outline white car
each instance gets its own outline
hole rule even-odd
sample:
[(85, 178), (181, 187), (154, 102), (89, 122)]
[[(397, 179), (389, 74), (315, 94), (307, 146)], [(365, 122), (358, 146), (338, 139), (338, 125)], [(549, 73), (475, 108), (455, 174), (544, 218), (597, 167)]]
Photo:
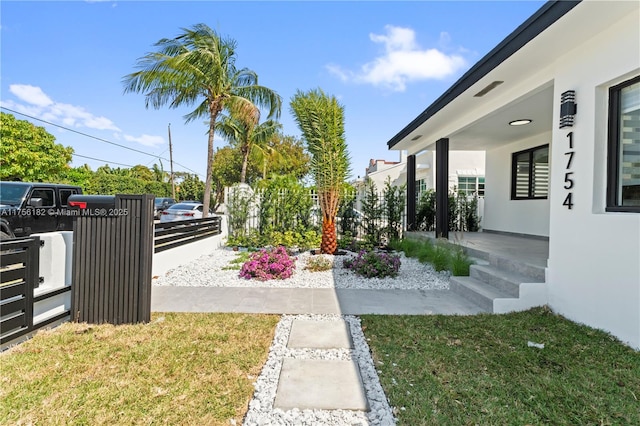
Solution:
[(203, 217), (203, 204), (195, 202), (182, 202), (180, 203), (174, 204), (162, 212), (160, 218), (160, 222), (162, 223), (194, 219), (198, 219)]

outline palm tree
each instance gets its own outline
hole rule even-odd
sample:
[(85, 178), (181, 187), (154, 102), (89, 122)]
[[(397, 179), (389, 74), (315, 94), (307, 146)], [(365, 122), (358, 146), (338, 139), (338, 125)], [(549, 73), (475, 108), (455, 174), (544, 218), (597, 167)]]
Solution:
[(279, 117), (282, 99), (274, 91), (258, 84), (258, 78), (255, 72), (245, 68), (237, 69), (235, 65), (236, 57), (236, 42), (232, 39), (223, 39), (205, 24), (197, 24), (189, 29), (182, 29), (183, 33), (173, 39), (161, 39), (155, 45), (159, 49), (138, 59), (137, 64), (138, 71), (124, 77), (124, 92), (144, 93), (146, 107), (152, 106), (157, 109), (167, 104), (172, 108), (196, 105), (195, 109), (184, 117), (186, 123), (199, 118), (206, 118), (208, 122), (208, 140), (207, 167), (203, 205), (205, 213), (209, 209), (212, 183), (212, 172), (214, 136), (218, 115), (223, 111), (249, 115), (254, 112), (256, 106), (269, 109), (269, 117)]
[(220, 120), (216, 127), (216, 131), (228, 141), (239, 148), (242, 155), (242, 163), (240, 179), (240, 183), (246, 183), (247, 168), (250, 154), (253, 148), (263, 149), (271, 138), (280, 130), (282, 125), (270, 119), (258, 125), (254, 117), (259, 117), (259, 114), (250, 116), (249, 119), (242, 117), (226, 116)]
[(341, 191), (341, 186), (349, 174), (350, 161), (344, 134), (344, 110), (335, 97), (329, 97), (320, 88), (305, 93), (298, 90), (291, 101), (291, 110), (306, 142), (311, 158), (310, 170), (315, 179), (322, 215), (322, 234), (321, 253), (334, 254), (337, 247), (335, 219), (339, 207)]

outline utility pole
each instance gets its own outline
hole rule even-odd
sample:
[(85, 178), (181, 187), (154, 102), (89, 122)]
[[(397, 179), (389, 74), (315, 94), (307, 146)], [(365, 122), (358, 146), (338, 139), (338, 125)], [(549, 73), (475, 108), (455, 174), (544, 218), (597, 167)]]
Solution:
[(176, 198), (175, 191), (175, 187), (174, 174), (173, 167), (172, 148), (171, 133), (170, 128), (170, 124), (169, 122), (168, 129), (169, 150), (170, 154), (170, 179), (172, 187), (172, 198), (174, 199)]

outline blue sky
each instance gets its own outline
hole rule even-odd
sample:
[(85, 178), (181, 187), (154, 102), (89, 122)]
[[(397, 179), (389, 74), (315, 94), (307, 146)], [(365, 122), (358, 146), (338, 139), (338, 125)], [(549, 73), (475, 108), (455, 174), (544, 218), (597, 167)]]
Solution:
[[(170, 122), (175, 171), (197, 172), (203, 180), (206, 167), (206, 125), (202, 121), (185, 124), (183, 117), (190, 109), (146, 109), (143, 94), (123, 94), (122, 78), (135, 70), (136, 60), (152, 50), (158, 39), (176, 37), (182, 29), (204, 22), (220, 34), (237, 40), (237, 65), (255, 70), (261, 84), (274, 90), (284, 98), (281, 120), (284, 134), (300, 136), (289, 109), (289, 101), (296, 91), (320, 88), (339, 99), (345, 109), (346, 137), (352, 161), (352, 177), (363, 175), (370, 159), (398, 160), (398, 153), (387, 150), (386, 142), (428, 106), (476, 62), (543, 5), (543, 1), (481, 1), (341, 2), (87, 1), (4, 1), (0, 3), (1, 68), (0, 103), (5, 107), (94, 137), (88, 137), (15, 114), (18, 119), (27, 119), (45, 127), (61, 144), (75, 148), (74, 166), (88, 163), (93, 170), (106, 163), (116, 167), (159, 164), (158, 157), (169, 158), (167, 129)], [(226, 141), (216, 136), (215, 147), (223, 146)], [(124, 145), (138, 151), (128, 150), (112, 144)], [(162, 160), (165, 170), (169, 169), (168, 161)]]

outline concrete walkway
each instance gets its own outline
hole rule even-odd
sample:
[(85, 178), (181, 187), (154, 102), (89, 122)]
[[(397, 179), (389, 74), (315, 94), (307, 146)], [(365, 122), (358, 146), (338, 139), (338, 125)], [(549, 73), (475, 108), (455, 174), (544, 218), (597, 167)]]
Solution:
[(461, 296), (448, 290), (377, 290), (274, 288), (220, 287), (188, 287), (152, 286), (151, 308), (152, 312), (225, 312), (248, 313), (289, 314), (327, 314), (350, 315), (377, 314), (404, 315), (428, 315), (432, 314), (467, 315), (487, 312)]

